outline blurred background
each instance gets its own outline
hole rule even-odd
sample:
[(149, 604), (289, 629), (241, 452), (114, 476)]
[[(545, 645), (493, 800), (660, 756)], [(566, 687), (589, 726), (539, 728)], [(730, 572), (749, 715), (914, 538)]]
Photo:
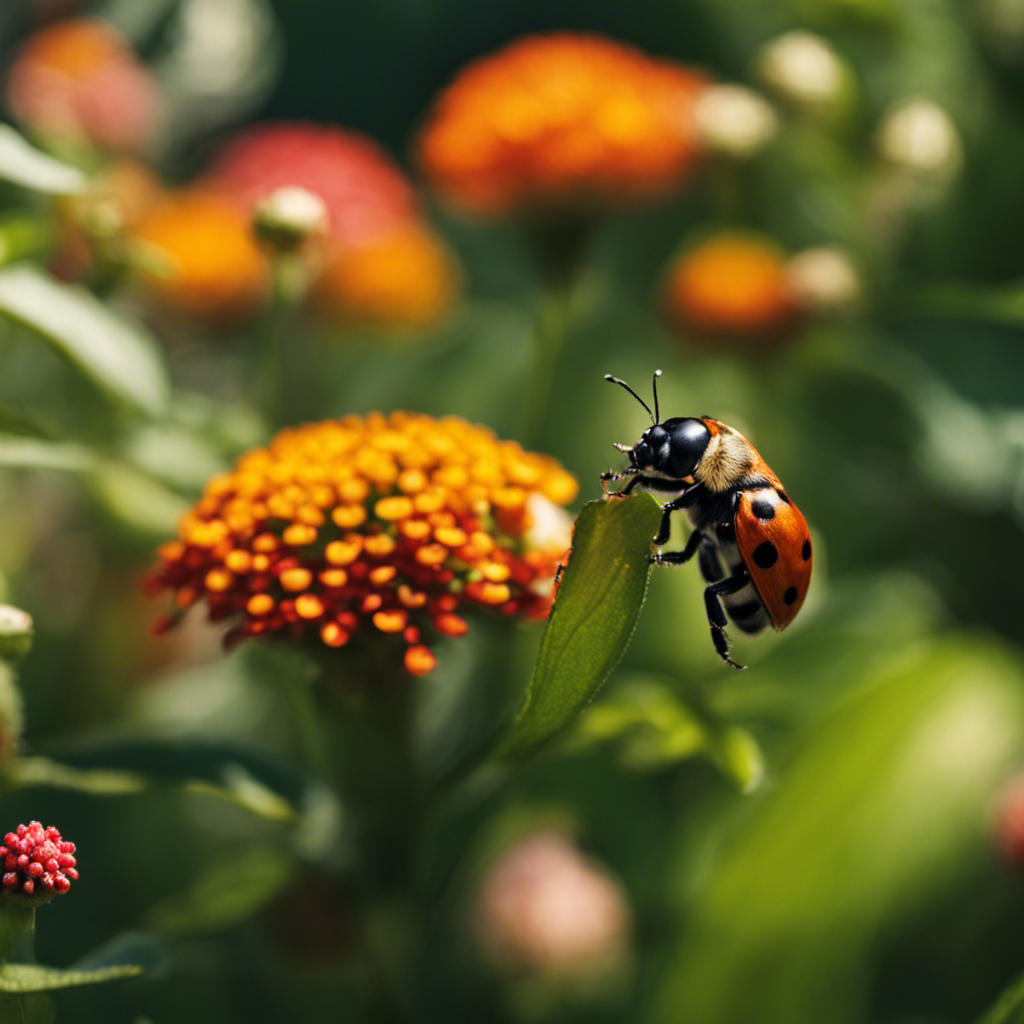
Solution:
[[(1016, 999), (984, 1017), (1024, 967), (1024, 536), (1024, 3), (1015, 0), (652, 0), (644, 4), (366, 0), (7, 0), (0, 10), (0, 598), (34, 617), (33, 650), (1, 676), (2, 832), (38, 818), (77, 844), (81, 881), (38, 915), (36, 957), (50, 966), (142, 963), (142, 977), (56, 992), (58, 1020), (287, 1021), (318, 1013), (343, 1021), (691, 1021), (708, 1024), (962, 1024), (1018, 1020)], [(601, 376), (624, 377), (643, 398), (658, 367), (662, 415), (711, 415), (748, 435), (811, 525), (816, 567), (805, 606), (785, 634), (735, 639), (741, 674), (723, 664), (710, 645), (697, 567), (655, 572), (631, 646), (595, 702), (535, 758), (512, 766), (480, 757), (514, 712), (528, 682), (542, 627), (474, 609), (467, 634), (432, 638), (438, 668), (419, 679), (395, 669), (380, 687), (406, 694), (412, 724), (400, 740), (383, 728), (356, 691), (318, 692), (310, 645), (253, 640), (223, 651), (223, 629), (197, 608), (160, 637), (152, 631), (173, 595), (141, 584), (207, 482), (286, 425), (399, 409), (465, 419), (556, 460), (579, 482), (574, 515), (649, 422), (643, 408)]]

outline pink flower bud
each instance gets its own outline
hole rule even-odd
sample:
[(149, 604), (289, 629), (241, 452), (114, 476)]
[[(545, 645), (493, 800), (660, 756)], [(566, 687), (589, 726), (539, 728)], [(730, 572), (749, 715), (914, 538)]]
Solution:
[(63, 841), (58, 830), (52, 827), (45, 830), (37, 820), (27, 825), (19, 825), (16, 831), (7, 833), (0, 849), (0, 857), (6, 870), (0, 882), (3, 893), (21, 902), (27, 901), (36, 905), (46, 902), (58, 893), (68, 892), (71, 880), (78, 880), (73, 843)]

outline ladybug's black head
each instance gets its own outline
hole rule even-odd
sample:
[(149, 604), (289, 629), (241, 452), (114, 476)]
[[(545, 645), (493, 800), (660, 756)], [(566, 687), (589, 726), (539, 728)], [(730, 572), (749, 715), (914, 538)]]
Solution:
[(617, 446), (628, 454), (633, 469), (642, 470), (651, 469), (674, 479), (680, 479), (691, 476), (707, 447), (711, 437), (710, 431), (703, 421), (692, 417), (673, 418), (660, 423), (657, 388), (657, 380), (661, 370), (655, 372), (653, 384), (654, 413), (647, 405), (624, 381), (606, 374), (606, 379), (622, 386), (647, 410), (652, 419), (653, 424), (633, 447)]
[(670, 419), (662, 423), (658, 423), (647, 429), (629, 453), (632, 466), (637, 469), (652, 469), (674, 479), (680, 479), (691, 476), (707, 447), (711, 437), (710, 429), (700, 419), (687, 417)]

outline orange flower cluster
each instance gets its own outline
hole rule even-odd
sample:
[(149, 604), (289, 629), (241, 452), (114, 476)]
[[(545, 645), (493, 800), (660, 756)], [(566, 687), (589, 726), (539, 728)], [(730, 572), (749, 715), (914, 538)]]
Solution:
[(776, 246), (756, 236), (733, 233), (722, 233), (713, 236), (683, 254), (669, 270), (663, 297), (665, 312), (670, 325), (680, 330), (692, 341), (704, 337), (772, 340), (778, 338), (797, 323), (800, 311), (790, 285), (785, 256)]
[[(568, 518), (559, 507), (575, 499), (578, 484), (554, 459), (524, 451), (517, 443), (499, 441), (490, 431), (458, 419), (397, 412), (387, 417), (377, 413), (285, 429), (265, 448), (245, 454), (232, 472), (211, 480), (202, 499), (183, 520), (178, 539), (163, 546), (146, 586), (151, 591), (173, 590), (174, 613), (157, 625), (165, 629), (190, 606), (205, 599), (210, 619), (232, 623), (227, 643), (248, 637), (315, 638), (328, 647), (342, 647), (358, 634), (395, 637), (405, 645), (405, 666), (412, 675), (426, 674), (437, 664), (428, 642), (436, 635), (461, 636), (469, 628), (459, 612), (484, 607), (509, 615), (545, 616), (551, 600), (551, 578), (568, 545)], [(550, 529), (553, 512), (564, 520), (563, 529)]]
[(81, 18), (62, 20), (32, 35), (19, 51), (10, 70), (7, 88), (9, 106), (18, 118), (40, 134), (75, 144), (86, 144), (114, 152), (138, 153), (152, 137), (160, 101), (155, 81), (114, 27), (100, 19)]
[(698, 155), (692, 116), (694, 101), (708, 83), (702, 75), (679, 65), (655, 59), (611, 40), (583, 35), (557, 34), (525, 38), (467, 67), (441, 95), (419, 141), (419, 160), (436, 190), (458, 207), (481, 214), (503, 214), (524, 208), (624, 204), (672, 193), (690, 174)]

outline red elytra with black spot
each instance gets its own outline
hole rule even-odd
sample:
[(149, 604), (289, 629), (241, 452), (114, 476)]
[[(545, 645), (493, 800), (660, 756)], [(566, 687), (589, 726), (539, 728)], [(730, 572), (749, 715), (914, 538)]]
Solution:
[[(805, 599), (811, 576), (812, 563), (809, 530), (803, 515), (784, 491), (778, 479), (762, 460), (758, 474), (768, 478), (783, 499), (770, 519), (760, 519), (752, 509), (754, 491), (740, 492), (733, 523), (739, 550), (755, 588), (767, 611), (774, 629), (782, 630), (795, 618)], [(754, 554), (765, 543), (772, 545), (778, 556), (768, 568), (761, 568)]]

